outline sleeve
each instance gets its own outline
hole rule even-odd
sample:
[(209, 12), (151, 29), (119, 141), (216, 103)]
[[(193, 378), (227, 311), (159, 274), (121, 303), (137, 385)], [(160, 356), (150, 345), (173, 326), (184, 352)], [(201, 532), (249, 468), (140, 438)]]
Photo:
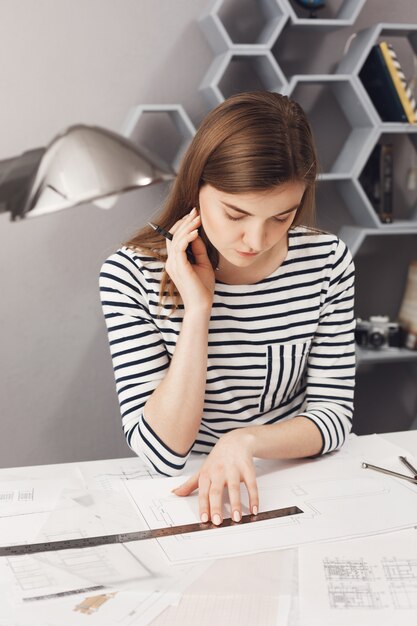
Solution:
[(183, 456), (176, 453), (163, 443), (146, 421), (143, 411), (145, 404), (165, 375), (170, 363), (170, 359), (162, 336), (149, 311), (147, 282), (140, 269), (129, 255), (120, 250), (105, 261), (101, 268), (99, 282), (101, 303), (108, 333), (109, 344), (122, 420), (122, 426), (128, 445), (147, 465), (162, 475), (173, 476), (181, 474), (190, 452)]
[(321, 308), (318, 326), (311, 347), (307, 365), (306, 409), (301, 414), (314, 422), (319, 429), (322, 437), (322, 448), (320, 454), (329, 452), (342, 446), (352, 426), (354, 390), (355, 382), (355, 344), (354, 331), (355, 327), (354, 308), (354, 265), (350, 252), (344, 243), (338, 240), (334, 255), (334, 260), (328, 280), (328, 286), (324, 302)]

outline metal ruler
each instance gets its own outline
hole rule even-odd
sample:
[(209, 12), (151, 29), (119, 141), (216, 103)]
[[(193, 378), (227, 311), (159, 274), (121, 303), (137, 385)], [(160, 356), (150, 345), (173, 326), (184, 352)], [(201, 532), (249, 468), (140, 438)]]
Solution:
[(219, 527), (210, 522), (204, 523), (197, 523), (124, 533), (54, 541), (38, 543), (16, 545), (0, 547), (0, 556), (15, 556), (69, 549), (89, 548), (104, 545), (161, 538), (176, 535), (216, 529), (267, 520), (300, 514), (304, 512), (296, 506), (287, 507), (258, 513), (256, 516), (251, 514), (242, 516), (241, 522), (235, 522), (230, 518), (226, 518)]

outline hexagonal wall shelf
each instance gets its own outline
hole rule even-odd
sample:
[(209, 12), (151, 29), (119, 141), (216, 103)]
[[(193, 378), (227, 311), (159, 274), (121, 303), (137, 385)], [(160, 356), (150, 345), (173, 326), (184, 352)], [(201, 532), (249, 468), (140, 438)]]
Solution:
[[(336, 74), (344, 74), (348, 73), (358, 77), (369, 55), (372, 48), (378, 41), (388, 37), (401, 38), (407, 39), (411, 47), (413, 54), (417, 56), (417, 25), (381, 23), (358, 32), (352, 41), (346, 54), (339, 64), (336, 70)], [(365, 94), (368, 101), (368, 107), (374, 110), (380, 123), (383, 123), (379, 117), (367, 93)]]
[[(329, 90), (330, 104), (323, 102), (323, 107), (333, 107), (334, 113), (329, 117), (327, 109), (324, 117), (329, 120), (336, 120), (337, 124), (345, 128), (346, 138), (342, 137), (341, 146), (334, 148), (336, 154), (321, 176), (322, 180), (342, 178), (353, 175), (369, 154), (370, 147), (374, 145), (375, 125), (375, 117), (369, 113), (363, 100), (363, 94), (357, 82), (348, 75), (297, 75), (292, 78), (288, 86), (288, 94), (301, 104), (309, 116), (314, 132), (314, 115), (309, 109), (310, 105), (303, 103), (303, 92), (313, 87), (318, 94), (324, 90)], [(318, 139), (323, 138), (328, 143), (336, 133), (330, 127), (327, 133), (322, 130), (320, 137), (315, 137), (318, 145), (319, 160), (323, 161), (320, 154), (320, 143)], [(319, 103), (317, 115), (322, 119), (323, 115), (322, 103)], [(311, 107), (314, 107), (314, 99)]]
[[(385, 124), (378, 129), (378, 134), (375, 143), (388, 144), (392, 145), (393, 168), (404, 174), (400, 181), (399, 172), (392, 182), (392, 203), (393, 207), (392, 222), (388, 224), (381, 223), (372, 206), (370, 198), (366, 194), (366, 202), (368, 210), (375, 216), (377, 221), (376, 226), (397, 232), (398, 228), (405, 226), (417, 228), (417, 190), (407, 187), (407, 172), (414, 163), (414, 176), (417, 177), (417, 126), (410, 131), (408, 125)], [(361, 176), (358, 181), (362, 185)]]
[(394, 235), (392, 234), (403, 235), (413, 235), (417, 237), (417, 228), (413, 229), (410, 229), (409, 225), (403, 223), (398, 226), (394, 234), (390, 228), (366, 228), (359, 226), (343, 226), (340, 232), (340, 236), (349, 248), (354, 257), (359, 251), (368, 237)]
[(282, 0), (288, 12), (292, 26), (298, 29), (303, 29), (307, 30), (315, 29), (323, 31), (328, 31), (353, 25), (367, 0), (344, 0), (339, 3), (339, 8), (335, 12), (334, 16), (330, 17), (321, 17), (322, 11), (318, 12), (317, 17), (312, 19), (303, 15), (307, 12), (300, 7), (296, 9), (294, 4), (289, 0)]
[(282, 7), (282, 0), (214, 0), (199, 20), (200, 26), (214, 52), (218, 54), (227, 50), (244, 49), (269, 48), (279, 35), (288, 19), (287, 9)]
[[(409, 125), (392, 124), (392, 125), (385, 124), (375, 129), (372, 142), (367, 144), (368, 151), (360, 161), (352, 176), (337, 182), (339, 191), (354, 218), (356, 223), (362, 227), (380, 229), (382, 233), (390, 232), (395, 233), (417, 231), (417, 201), (416, 194), (411, 198), (399, 199), (395, 197), (395, 187), (394, 194), (393, 222), (389, 224), (382, 223), (363, 188), (360, 179), (360, 175), (374, 148), (379, 141), (396, 135), (399, 140), (401, 136), (407, 136), (417, 153), (417, 127), (410, 129)], [(407, 194), (403, 189), (403, 194), (411, 197), (411, 193)], [(401, 203), (396, 210), (395, 202)]]
[[(177, 172), (183, 155), (195, 134), (196, 130), (184, 109), (181, 105), (139, 105), (130, 110), (121, 133), (135, 143), (148, 149), (163, 161), (168, 162), (176, 173)], [(148, 122), (153, 118), (155, 128)], [(147, 124), (142, 124), (147, 116)]]
[(209, 103), (214, 107), (226, 98), (236, 93), (264, 89), (279, 92), (287, 86), (286, 80), (279, 66), (269, 50), (250, 50), (240, 49), (236, 51), (229, 51), (217, 56), (214, 60), (202, 82), (200, 88)]

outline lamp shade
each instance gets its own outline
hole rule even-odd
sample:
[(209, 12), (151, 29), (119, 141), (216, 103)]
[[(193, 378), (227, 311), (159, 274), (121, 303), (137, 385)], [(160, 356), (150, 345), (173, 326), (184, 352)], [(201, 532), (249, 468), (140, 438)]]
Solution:
[(25, 194), (20, 194), (19, 207), (14, 206), (13, 217), (35, 216), (53, 212), (83, 203), (92, 202), (103, 208), (108, 208), (113, 204), (120, 193), (139, 187), (175, 178), (175, 173), (169, 167), (144, 148), (138, 149), (133, 142), (118, 134), (104, 128), (79, 124), (71, 126), (61, 134), (55, 137), (43, 152), (27, 184)]

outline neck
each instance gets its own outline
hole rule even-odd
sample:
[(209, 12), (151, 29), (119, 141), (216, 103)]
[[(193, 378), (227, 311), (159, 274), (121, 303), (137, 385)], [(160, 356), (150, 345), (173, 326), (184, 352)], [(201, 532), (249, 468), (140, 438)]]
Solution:
[(280, 267), (286, 258), (288, 251), (288, 238), (286, 237), (283, 242), (279, 242), (279, 247), (271, 250), (267, 257), (262, 257), (255, 262), (249, 268), (240, 268), (235, 266), (220, 255), (218, 267), (215, 274), (215, 278), (227, 284), (252, 284), (261, 281)]

